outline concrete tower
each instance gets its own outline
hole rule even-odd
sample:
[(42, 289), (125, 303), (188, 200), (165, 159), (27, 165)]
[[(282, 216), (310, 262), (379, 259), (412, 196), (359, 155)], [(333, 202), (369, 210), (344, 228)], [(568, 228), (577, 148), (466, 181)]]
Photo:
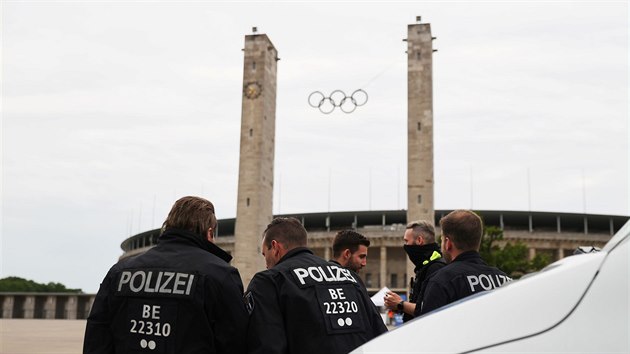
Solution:
[[(408, 127), (407, 131), (408, 143), (408, 196), (407, 221), (426, 220), (433, 222), (434, 218), (433, 136), (433, 107), (432, 58), (433, 50), (430, 24), (408, 24), (407, 52), (408, 58)], [(408, 261), (408, 275), (413, 274), (413, 265)]]
[(267, 36), (262, 34), (245, 35), (242, 110), (240, 144), (239, 176), (234, 255), (233, 265), (239, 269), (245, 288), (255, 273), (266, 268), (261, 253), (261, 235), (272, 219), (274, 164), (275, 124), (277, 78), (277, 51)]
[(419, 24), (408, 25), (407, 51), (408, 59), (408, 127), (407, 131), (408, 143), (408, 206), (407, 217), (408, 221), (420, 219), (434, 220), (434, 191), (433, 168), (433, 107), (432, 74), (432, 57), (433, 51), (430, 24)]

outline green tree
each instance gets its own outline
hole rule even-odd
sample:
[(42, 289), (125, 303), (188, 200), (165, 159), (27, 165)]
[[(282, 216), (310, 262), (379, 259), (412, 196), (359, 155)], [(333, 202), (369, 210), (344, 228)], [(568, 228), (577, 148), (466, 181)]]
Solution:
[(536, 254), (536, 255), (531, 261), (531, 268), (534, 272), (535, 271), (539, 270), (551, 263), (552, 259), (551, 259), (550, 255), (542, 253), (543, 254)]
[(67, 288), (61, 283), (50, 282), (46, 284), (39, 283), (19, 277), (7, 277), (0, 280), (0, 292), (49, 292), (72, 293), (82, 293), (82, 289), (71, 289)]
[(484, 235), (481, 242), (480, 253), (482, 257), (487, 263), (500, 269), (513, 278), (519, 278), (524, 274), (539, 270), (550, 263), (549, 255), (543, 254), (538, 255), (530, 261), (528, 259), (528, 248), (524, 243), (519, 241), (513, 244), (508, 241), (502, 249), (496, 242), (503, 240), (503, 230), (495, 226), (487, 226), (484, 230)]

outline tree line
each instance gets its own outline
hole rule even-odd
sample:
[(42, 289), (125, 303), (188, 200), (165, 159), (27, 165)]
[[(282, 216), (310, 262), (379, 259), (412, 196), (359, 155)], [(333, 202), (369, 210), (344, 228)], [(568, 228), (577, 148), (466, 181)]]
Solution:
[(497, 241), (503, 240), (503, 230), (495, 226), (489, 226), (484, 228), (484, 235), (481, 242), (480, 253), (482, 257), (488, 264), (496, 267), (502, 270), (511, 277), (515, 279), (519, 278), (525, 274), (540, 270), (552, 262), (550, 255), (543, 253), (537, 253), (533, 260), (528, 260), (528, 248), (525, 243), (518, 241), (514, 244), (507, 242), (503, 248), (497, 246)]
[(52, 282), (44, 284), (18, 277), (12, 276), (0, 279), (0, 292), (28, 292), (59, 293), (83, 293), (82, 289), (71, 289), (60, 283)]

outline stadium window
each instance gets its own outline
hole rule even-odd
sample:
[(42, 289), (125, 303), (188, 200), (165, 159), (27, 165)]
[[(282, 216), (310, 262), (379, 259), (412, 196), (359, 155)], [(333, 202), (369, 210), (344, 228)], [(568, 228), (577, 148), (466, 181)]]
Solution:
[(390, 285), (393, 289), (394, 288), (398, 287), (398, 282), (397, 275), (396, 273), (392, 273), (391, 275), (390, 273)]

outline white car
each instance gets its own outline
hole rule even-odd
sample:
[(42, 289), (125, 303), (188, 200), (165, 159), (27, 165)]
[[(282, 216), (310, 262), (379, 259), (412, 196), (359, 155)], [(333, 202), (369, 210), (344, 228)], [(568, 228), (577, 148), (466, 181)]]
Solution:
[(630, 220), (607, 244), (600, 252), (581, 254), (567, 257), (548, 266), (539, 272), (510, 283), (498, 289), (466, 298), (418, 318), (371, 341), (356, 349), (353, 353), (460, 353), (483, 352), (508, 353), (630, 353), (630, 284), (629, 280), (630, 256)]

